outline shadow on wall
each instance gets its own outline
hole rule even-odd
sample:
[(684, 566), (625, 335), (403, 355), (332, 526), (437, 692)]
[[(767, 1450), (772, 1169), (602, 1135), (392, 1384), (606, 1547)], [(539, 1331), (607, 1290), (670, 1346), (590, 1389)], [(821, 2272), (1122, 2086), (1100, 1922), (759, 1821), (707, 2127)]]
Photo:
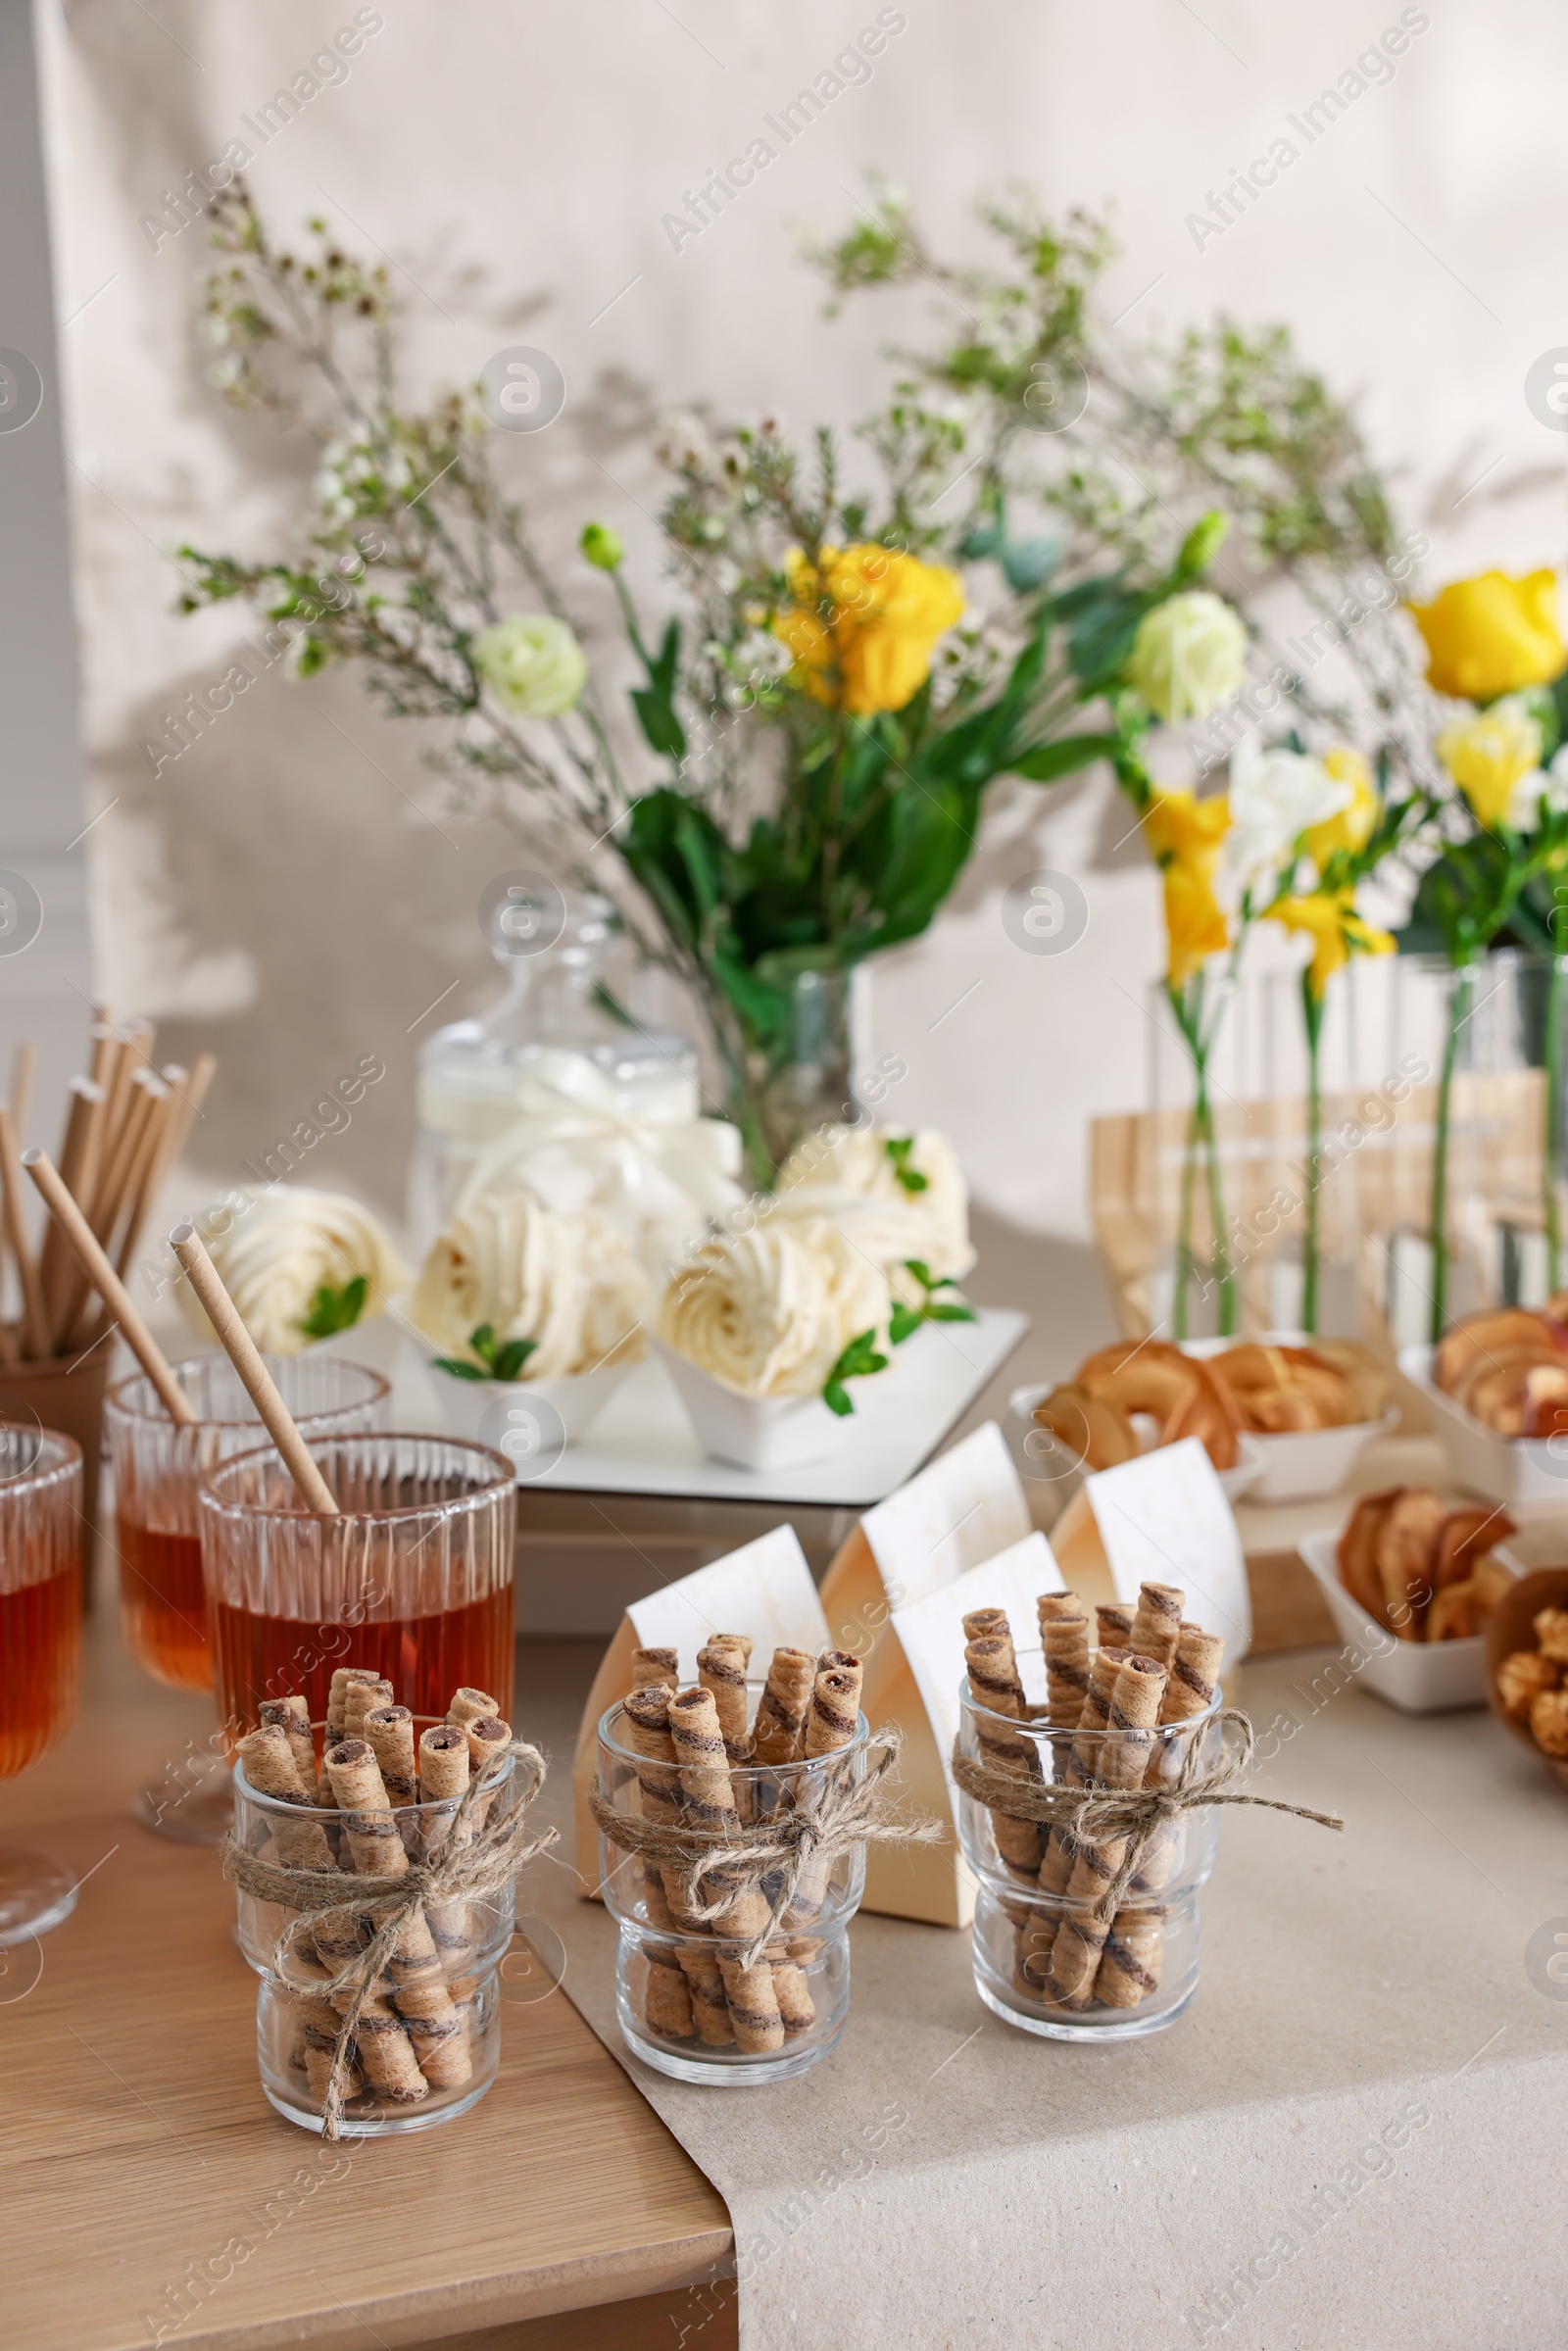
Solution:
[(1015, 1354), (981, 1400), (980, 1419), (998, 1415), (1010, 1389), (1023, 1384), (1068, 1378), (1089, 1350), (1119, 1336), (1113, 1299), (1098, 1250), (1092, 1243), (1025, 1231), (972, 1203), (970, 1232), (979, 1254), (976, 1268), (963, 1287), (977, 1305), (1019, 1307), (1030, 1316), (1030, 1328)]

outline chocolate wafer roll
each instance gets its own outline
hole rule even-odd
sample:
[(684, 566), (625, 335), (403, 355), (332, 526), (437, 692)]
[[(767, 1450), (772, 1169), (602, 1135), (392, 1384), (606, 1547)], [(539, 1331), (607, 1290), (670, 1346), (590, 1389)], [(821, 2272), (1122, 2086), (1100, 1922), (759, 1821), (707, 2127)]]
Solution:
[(1077, 1594), (1070, 1592), (1046, 1592), (1037, 1599), (1038, 1621), (1048, 1680), (1047, 1721), (1054, 1730), (1077, 1728), (1090, 1686), (1089, 1623)]
[(424, 1911), (419, 1910), (406, 1922), (386, 1965), (396, 2009), (407, 2027), (418, 2066), (432, 2088), (447, 2089), (461, 2088), (471, 2079), (472, 2067), (466, 2036), (443, 1976), (441, 1957)]
[(366, 1739), (342, 1740), (327, 1750), (325, 1762), (343, 1818), (343, 1826), (356, 1870), (359, 1875), (396, 1877), (406, 1873), (409, 1861), (372, 1748)]
[(722, 1640), (707, 1644), (698, 1655), (698, 1683), (713, 1697), (721, 1734), (731, 1763), (748, 1755), (746, 1664), (736, 1643)]
[[(1088, 2006), (1093, 1998), (1096, 1977), (1111, 1921), (1094, 1915), (1095, 1908), (1114, 1878), (1126, 1850), (1125, 1837), (1099, 1843), (1079, 1843), (1066, 1891), (1067, 1909), (1059, 1922), (1052, 1948), (1046, 1997), (1073, 2010)], [(1106, 1708), (1106, 1727), (1115, 1737), (1097, 1739), (1096, 1785), (1111, 1788), (1140, 1786), (1152, 1748), (1166, 1675), (1157, 1661), (1132, 1655), (1115, 1666)]]
[(364, 1719), (369, 1711), (390, 1706), (395, 1702), (395, 1690), (390, 1680), (380, 1677), (373, 1680), (352, 1682), (346, 1687), (344, 1695), (342, 1739), (364, 1739)]
[(743, 1668), (748, 1668), (755, 1644), (752, 1638), (743, 1634), (731, 1633), (715, 1633), (710, 1635), (705, 1645), (711, 1649), (726, 1648), (738, 1654)]
[(1176, 1652), (1186, 1593), (1174, 1586), (1146, 1581), (1140, 1585), (1139, 1600), (1132, 1626), (1128, 1644), (1134, 1653), (1153, 1658), (1168, 1670)]
[(997, 1638), (1012, 1639), (1010, 1624), (1005, 1611), (999, 1607), (992, 1606), (973, 1610), (965, 1614), (961, 1621), (966, 1641), (970, 1641)]
[[(622, 1725), (625, 1741), (638, 1758), (635, 1772), (643, 1817), (660, 1825), (670, 1826), (682, 1816), (680, 1780), (669, 1724), (669, 1689), (661, 1684), (633, 1691), (622, 1706)], [(685, 1908), (678, 1870), (662, 1871), (655, 1863), (643, 1863), (645, 1900), (651, 1925), (665, 1923), (654, 1914), (657, 1901), (676, 1926), (699, 1931)]]
[(773, 1652), (753, 1731), (755, 1760), (761, 1765), (780, 1766), (794, 1759), (803, 1737), (815, 1677), (814, 1661), (810, 1653), (790, 1645), (779, 1645)]
[[(1222, 1638), (1208, 1634), (1196, 1623), (1182, 1623), (1176, 1656), (1168, 1675), (1160, 1715), (1161, 1726), (1174, 1726), (1206, 1713), (1212, 1702), (1224, 1649)], [(1163, 1822), (1146, 1847), (1128, 1893), (1145, 1896), (1167, 1884), (1176, 1865), (1183, 1833), (1180, 1821)], [(1176, 1781), (1185, 1765), (1194, 1739), (1202, 1735), (1197, 1733), (1159, 1741), (1147, 1769), (1147, 1785), (1156, 1786)]]
[(724, 1984), (715, 1951), (687, 1943), (677, 1953), (679, 1966), (688, 1983), (693, 2020), (699, 2040), (706, 2046), (718, 2047), (734, 2046), (736, 2037), (730, 2019)]
[(497, 1700), (487, 1693), (469, 1687), (464, 1687), (456, 1690), (448, 1711), (447, 1722), (462, 1728), (470, 1721), (484, 1717), (499, 1717), (501, 1711)]
[[(706, 1829), (739, 1828), (740, 1819), (728, 1771), (726, 1752), (713, 1696), (700, 1687), (679, 1691), (668, 1700), (667, 1715), (687, 1816)], [(713, 1933), (750, 1940), (767, 1925), (771, 1908), (758, 1886), (739, 1886), (731, 1902), (713, 1923)], [(674, 1910), (679, 1895), (666, 1876), (664, 1888)], [(711, 1882), (720, 1886), (726, 1883), (721, 1874), (711, 1873)]]
[[(357, 2053), (370, 2092), (398, 2104), (413, 2104), (427, 2096), (430, 2085), (421, 2072), (406, 2026), (387, 2002), (374, 1996), (366, 2000), (356, 2026)], [(344, 1992), (334, 2004), (345, 2013), (353, 1996)]]
[(767, 1957), (772, 1976), (774, 1992), (785, 2038), (794, 2038), (810, 2030), (816, 2021), (816, 2013), (806, 1974), (800, 1964), (787, 1954), (787, 1946), (782, 1943), (768, 1945)]
[(805, 1756), (808, 1760), (837, 1751), (854, 1740), (858, 1729), (862, 1669), (858, 1658), (849, 1667), (837, 1666), (817, 1672), (806, 1724)]
[[(324, 2106), (340, 2022), (337, 2012), (327, 2001), (304, 1996), (295, 2003), (310, 2096), (319, 2110)], [(359, 2095), (364, 2087), (364, 2076), (352, 2056), (345, 2072), (343, 2090), (345, 2101)]]
[(390, 1704), (370, 1709), (364, 1717), (363, 1735), (374, 1752), (385, 1788), (395, 1807), (416, 1804), (419, 1793), (413, 1712), (408, 1706)]
[[(420, 1798), (426, 1805), (442, 1805), (441, 1812), (423, 1812), (419, 1817), (422, 1858), (428, 1859), (442, 1847), (452, 1830), (453, 1817), (468, 1784), (470, 1774), (468, 1744), (465, 1732), (453, 1725), (427, 1727), (420, 1736), (418, 1754)], [(466, 1900), (444, 1902), (426, 1901), (425, 1914), (430, 1933), (449, 1978), (466, 1966), (472, 1949), (472, 1925)], [(471, 1834), (466, 1823), (462, 1841), (470, 1841)], [(456, 2000), (456, 1987), (449, 1980), (449, 1993)]]
[(644, 1995), (644, 2015), (650, 2032), (662, 2038), (691, 2039), (696, 2032), (690, 1984), (674, 1952), (652, 1942), (643, 1945), (647, 1969)]
[(663, 1684), (673, 1690), (679, 1684), (678, 1654), (673, 1647), (639, 1648), (632, 1653), (629, 1689), (636, 1690)]
[(764, 1957), (750, 1967), (743, 1967), (738, 1959), (719, 1953), (719, 1965), (731, 2027), (737, 2046), (746, 2054), (768, 2054), (784, 2046), (785, 2031), (771, 1968)]
[[(1100, 1745), (1095, 1734), (1105, 1728), (1111, 1687), (1115, 1671), (1128, 1653), (1122, 1648), (1102, 1646), (1092, 1652), (1089, 1690), (1080, 1719), (1079, 1734), (1069, 1748), (1064, 1741), (1055, 1749), (1057, 1773), (1064, 1785), (1089, 1785), (1094, 1779)], [(1054, 1827), (1045, 1841), (1039, 1876), (1042, 1891), (1058, 1896), (1066, 1894), (1078, 1854), (1078, 1845), (1071, 1832), (1064, 1827)]]
[[(1011, 1640), (1005, 1637), (988, 1636), (966, 1642), (965, 1661), (971, 1692), (978, 1705), (1015, 1721), (1023, 1720), (1023, 1695), (1017, 1675)], [(1042, 1860), (1040, 1832), (1036, 1824), (992, 1808), (990, 1817), (999, 1853), (1010, 1873), (1031, 1883), (1037, 1879)], [(1004, 1733), (995, 1723), (981, 1720), (976, 1727), (981, 1760), (991, 1768), (1024, 1784), (1034, 1780), (1036, 1758), (1032, 1739)]]
[(303, 1788), (314, 1802), (318, 1772), (315, 1744), (310, 1726), (308, 1702), (303, 1695), (293, 1694), (260, 1701), (259, 1713), (262, 1726), (281, 1728), (288, 1739)]
[(1158, 1989), (1161, 1972), (1163, 1913), (1156, 1907), (1134, 1908), (1119, 1907), (1105, 1942), (1095, 1981), (1095, 1997), (1107, 2006), (1125, 2009), (1135, 2007)]
[[(288, 1806), (304, 1808), (311, 1802), (301, 1779), (289, 1736), (280, 1726), (269, 1725), (246, 1734), (237, 1745), (247, 1781), (257, 1793)], [(290, 1820), (283, 1814), (270, 1817), (271, 1834), (279, 1861), (286, 1867), (326, 1870), (337, 1867), (321, 1824), (311, 1819)]]
[(345, 1705), (348, 1688), (355, 1683), (378, 1684), (381, 1678), (373, 1668), (348, 1667), (333, 1669), (326, 1710), (327, 1744), (336, 1744), (344, 1735)]
[(484, 1779), (488, 1774), (492, 1784), (475, 1798), (470, 1816), (470, 1828), (475, 1835), (483, 1828), (502, 1793), (501, 1775), (493, 1769), (506, 1755), (513, 1739), (511, 1726), (496, 1715), (470, 1719), (464, 1728), (469, 1746), (471, 1771), (475, 1778)]
[(1102, 1647), (1125, 1649), (1128, 1645), (1135, 1610), (1119, 1602), (1112, 1604), (1097, 1604), (1095, 1611), (1097, 1623), (1097, 1644)]

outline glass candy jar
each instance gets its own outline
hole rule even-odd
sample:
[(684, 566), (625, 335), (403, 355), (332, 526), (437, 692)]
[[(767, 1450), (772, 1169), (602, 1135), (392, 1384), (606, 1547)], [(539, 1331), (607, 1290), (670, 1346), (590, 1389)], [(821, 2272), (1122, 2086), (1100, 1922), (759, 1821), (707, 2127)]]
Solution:
[[(1198, 1984), (1200, 1947), (1199, 1894), (1213, 1866), (1216, 1837), (1214, 1810), (1199, 1806), (1158, 1827), (1111, 1919), (1096, 1917), (1096, 1895), (1115, 1872), (1123, 1848), (1114, 1842), (1087, 1846), (1076, 1860), (1058, 1830), (995, 1813), (960, 1788), (957, 1792), (959, 1842), (977, 1882), (972, 1963), (979, 1997), (1002, 2021), (1045, 2037), (1096, 2041), (1141, 2036), (1172, 2023), (1190, 2003)], [(1191, 1768), (1206, 1774), (1220, 1758), (1219, 1690), (1204, 1712), (1182, 1723), (1142, 1731), (1073, 1731), (1004, 1717), (974, 1700), (967, 1677), (960, 1685), (959, 1752), (974, 1763), (1015, 1774), (1032, 1786), (1102, 1784), (1118, 1789), (1173, 1782), (1198, 1748)], [(1045, 1687), (1044, 1661), (1037, 1652), (1020, 1652), (1017, 1660), (1026, 1694)], [(1038, 1837), (1039, 1862), (1023, 1858)]]
[[(677, 1923), (683, 1905), (674, 1874), (618, 1845), (601, 1830), (600, 1862), (605, 1902), (618, 1924), (617, 2017), (626, 2044), (651, 2068), (678, 2080), (736, 2087), (793, 2079), (818, 2063), (836, 2046), (847, 2018), (850, 1994), (849, 1926), (864, 1892), (864, 1845), (850, 1846), (815, 1868), (808, 1860), (776, 1933), (749, 1968), (747, 1942), (715, 1926), (687, 1933)], [(868, 1727), (861, 1713), (852, 1741), (828, 1755), (775, 1766), (732, 1766), (727, 1775), (743, 1836), (748, 1825), (765, 1835), (768, 1822), (800, 1805), (816, 1802), (833, 1782), (865, 1778)], [(609, 1708), (599, 1725), (599, 1795), (631, 1823), (657, 1817), (667, 1785), (678, 1789), (674, 1767), (655, 1765), (636, 1747), (623, 1704)], [(762, 1877), (757, 1892), (770, 1904), (780, 1887), (773, 1874)], [(764, 1683), (748, 1682), (749, 1716), (753, 1719)]]

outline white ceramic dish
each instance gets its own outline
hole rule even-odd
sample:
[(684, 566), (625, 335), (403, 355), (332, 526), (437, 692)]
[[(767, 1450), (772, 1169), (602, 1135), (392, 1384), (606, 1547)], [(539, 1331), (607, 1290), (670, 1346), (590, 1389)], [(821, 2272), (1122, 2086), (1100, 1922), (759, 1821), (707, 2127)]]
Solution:
[[(1302, 1537), (1298, 1551), (1321, 1589), (1343, 1641), (1361, 1661), (1350, 1669), (1359, 1683), (1396, 1709), (1415, 1715), (1485, 1705), (1485, 1636), (1431, 1643), (1400, 1641), (1370, 1617), (1340, 1581), (1337, 1561), (1342, 1527)], [(1500, 1545), (1491, 1554), (1517, 1576), (1521, 1564)]]
[[(1260, 1442), (1244, 1432), (1238, 1438), (1239, 1460), (1230, 1470), (1217, 1473), (1222, 1490), (1231, 1503), (1253, 1491), (1268, 1465)], [(1016, 1388), (1009, 1396), (1010, 1412), (1022, 1425), (1026, 1436), (1033, 1419), (1034, 1408), (1061, 1383), (1047, 1383)], [(1131, 1416), (1142, 1453), (1153, 1449), (1158, 1425), (1151, 1416), (1139, 1413)], [(1058, 1482), (1064, 1497), (1075, 1490), (1083, 1475), (1081, 1465), (1064, 1472)], [(1037, 1464), (1032, 1473), (1038, 1479), (1041, 1474)]]
[(1496, 1435), (1438, 1388), (1432, 1376), (1433, 1347), (1424, 1345), (1400, 1350), (1398, 1367), (1431, 1406), (1438, 1435), (1451, 1464), (1456, 1482), (1515, 1511), (1547, 1508), (1568, 1511), (1568, 1438), (1507, 1440)]
[[(1359, 1455), (1368, 1444), (1398, 1426), (1398, 1406), (1391, 1404), (1378, 1419), (1328, 1429), (1278, 1433), (1249, 1432), (1265, 1458), (1265, 1468), (1247, 1492), (1254, 1503), (1324, 1498), (1344, 1488)], [(1184, 1343), (1183, 1351), (1199, 1359), (1212, 1358), (1244, 1341), (1213, 1339)], [(1307, 1335), (1267, 1333), (1256, 1344), (1311, 1347), (1312, 1341)]]
[(753, 1471), (776, 1470), (821, 1459), (840, 1450), (854, 1430), (854, 1417), (834, 1414), (818, 1395), (799, 1397), (752, 1397), (730, 1389), (670, 1348), (656, 1344), (656, 1349), (670, 1376), (701, 1444), (713, 1459)]
[(532, 1379), (525, 1375), (514, 1383), (490, 1380), (468, 1381), (432, 1368), (430, 1378), (450, 1434), (492, 1444), (497, 1443), (496, 1423), (485, 1420), (492, 1407), (516, 1402), (519, 1397), (537, 1397), (549, 1404), (560, 1418), (566, 1447), (581, 1442), (636, 1365), (625, 1361), (582, 1374)]

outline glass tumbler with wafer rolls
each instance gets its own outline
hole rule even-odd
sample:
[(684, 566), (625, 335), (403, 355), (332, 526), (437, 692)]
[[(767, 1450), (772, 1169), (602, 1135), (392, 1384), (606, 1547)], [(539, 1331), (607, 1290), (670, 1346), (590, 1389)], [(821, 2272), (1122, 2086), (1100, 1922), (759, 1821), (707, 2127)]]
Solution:
[[(788, 1902), (781, 1859), (735, 1875), (734, 1898), (712, 1919), (694, 1916), (681, 1866), (618, 1843), (601, 1816), (600, 1862), (606, 1904), (618, 1923), (617, 2018), (627, 2045), (653, 2069), (685, 2082), (739, 2087), (793, 2079), (826, 2057), (843, 2033), (850, 1998), (849, 1926), (864, 1891), (864, 1846), (849, 1844), (828, 1858), (805, 1859)], [(623, 1818), (632, 1838), (645, 1824), (680, 1835), (691, 1826), (776, 1844), (789, 1816), (818, 1805), (836, 1785), (863, 1783), (869, 1733), (858, 1703), (860, 1669), (857, 1658), (780, 1648), (763, 1679), (748, 1673), (750, 1646), (713, 1638), (700, 1654), (697, 1685), (680, 1685), (675, 1651), (639, 1651), (636, 1688), (599, 1722), (597, 1792), (603, 1808)], [(704, 1908), (723, 1895), (724, 1879), (713, 1878)]]
[[(960, 1847), (977, 1883), (972, 1963), (979, 1998), (1005, 2023), (1047, 2038), (1107, 2040), (1141, 2036), (1173, 2023), (1195, 1996), (1200, 1965), (1199, 1895), (1212, 1869), (1217, 1837), (1213, 1808), (1196, 1807), (1156, 1825), (1112, 1909), (1106, 1903), (1129, 1852), (1125, 1835), (1079, 1840), (1068, 1830), (982, 1800), (960, 1785), (956, 1794)], [(959, 1753), (973, 1763), (1029, 1792), (1059, 1787), (1115, 1793), (1174, 1784), (1183, 1771), (1207, 1771), (1219, 1757), (1221, 1693), (1214, 1680), (1222, 1644), (1194, 1625), (1172, 1626), (1176, 1644), (1161, 1641), (1153, 1616), (1125, 1635), (1129, 1644), (1089, 1647), (1084, 1617), (1078, 1654), (1058, 1668), (1049, 1649), (1013, 1650), (1009, 1640), (971, 1638), (959, 1696)], [(1073, 1628), (1049, 1616), (1042, 1601), (1042, 1626), (1050, 1642)], [(1047, 1595), (1054, 1612), (1070, 1596)]]
[[(388, 1684), (371, 1669), (336, 1678), (360, 1682), (363, 1704), (346, 1721), (338, 1711), (312, 1725), (299, 1695), (268, 1701), (268, 1721), (242, 1738), (233, 1770), (235, 1843), (244, 1853), (288, 1867), (345, 1873), (345, 1908), (303, 1918), (283, 1904), (237, 1887), (239, 1948), (258, 1976), (258, 2060), (263, 2092), (277, 2112), (307, 2131), (321, 2131), (323, 2100), (348, 1999), (329, 1985), (366, 1946), (375, 1924), (353, 1905), (354, 1876), (368, 1870), (386, 1877), (438, 1854), (473, 1774), (488, 1775), (464, 1833), (501, 1822), (525, 1789), (504, 1721), (464, 1712), (462, 1690), (445, 1717), (423, 1716), (388, 1699)], [(495, 2080), (500, 2054), (499, 1968), (514, 1933), (515, 1888), (510, 1881), (493, 1892), (441, 1902), (426, 1898), (404, 1925), (344, 2049), (342, 2134), (360, 2136), (399, 2134), (455, 2119), (475, 2105)]]
[[(65, 1736), (75, 1714), (79, 1680), (81, 1606), (82, 1456), (74, 1440), (27, 1425), (0, 1422), (0, 1779), (23, 1773)], [(0, 1950), (25, 1940), (61, 1923), (75, 1905), (74, 1874), (47, 1856), (0, 1845)]]

